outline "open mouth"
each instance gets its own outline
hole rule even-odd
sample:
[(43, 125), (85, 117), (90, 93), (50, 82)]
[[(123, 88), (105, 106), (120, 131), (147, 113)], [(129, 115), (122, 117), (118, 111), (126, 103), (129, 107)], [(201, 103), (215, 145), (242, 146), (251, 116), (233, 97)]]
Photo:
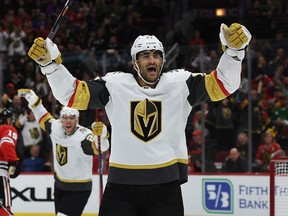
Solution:
[(147, 69), (149, 75), (153, 75), (153, 76), (157, 74), (157, 71), (155, 66), (149, 66)]

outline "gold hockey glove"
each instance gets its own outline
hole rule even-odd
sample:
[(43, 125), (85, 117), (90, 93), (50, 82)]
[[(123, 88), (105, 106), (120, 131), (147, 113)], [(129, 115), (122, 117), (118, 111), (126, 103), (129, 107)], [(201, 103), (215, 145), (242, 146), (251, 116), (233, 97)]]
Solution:
[(221, 29), (223, 32), (223, 34), (227, 43), (227, 46), (230, 48), (241, 49), (243, 45), (244, 44), (248, 41), (248, 37), (245, 34), (242, 27), (239, 23), (233, 23), (229, 28), (224, 24), (221, 25)]
[(27, 100), (29, 108), (31, 109), (36, 107), (40, 104), (42, 103), (41, 99), (37, 96), (33, 90), (29, 89), (18, 89), (17, 92), (18, 90), (18, 95), (19, 97), (23, 97)]
[(93, 122), (91, 126), (92, 131), (95, 136), (99, 136), (103, 138), (107, 138), (105, 139), (109, 138), (109, 133), (108, 133), (106, 125), (102, 122)]
[(48, 37), (45, 41), (43, 38), (39, 37), (35, 39), (33, 44), (28, 53), (28, 56), (38, 63), (40, 66), (44, 67), (52, 63), (52, 61), (57, 62), (55, 63), (60, 64), (62, 63), (62, 59), (61, 54), (56, 44), (54, 44)]
[(237, 60), (242, 60), (245, 56), (245, 50), (249, 43), (252, 37), (250, 33), (245, 26), (242, 25), (238, 23), (232, 23), (228, 29), (227, 25), (226, 25), (222, 23), (220, 27), (220, 32), (219, 34), (220, 40), (222, 44), (222, 50), (228, 55), (236, 59)]

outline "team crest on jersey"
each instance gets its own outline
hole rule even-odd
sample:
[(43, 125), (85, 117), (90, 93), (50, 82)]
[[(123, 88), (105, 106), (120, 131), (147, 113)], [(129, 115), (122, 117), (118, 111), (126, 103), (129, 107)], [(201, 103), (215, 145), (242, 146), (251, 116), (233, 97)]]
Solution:
[(39, 138), (40, 135), (38, 130), (35, 126), (34, 128), (29, 129), (29, 132), (32, 138), (35, 139)]
[(68, 160), (68, 152), (67, 147), (61, 146), (60, 144), (56, 144), (56, 159), (59, 165), (62, 166), (66, 164), (67, 164)]
[(142, 101), (132, 101), (131, 104), (131, 132), (138, 138), (145, 142), (147, 142), (151, 140), (157, 136), (161, 131), (161, 102), (159, 101), (155, 101), (146, 99)]

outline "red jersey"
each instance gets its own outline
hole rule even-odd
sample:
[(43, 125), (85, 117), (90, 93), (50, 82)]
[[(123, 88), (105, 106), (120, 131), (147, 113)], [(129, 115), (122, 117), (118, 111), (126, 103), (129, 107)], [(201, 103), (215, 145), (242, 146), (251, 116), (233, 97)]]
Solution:
[(280, 145), (274, 142), (275, 143), (272, 143), (269, 147), (263, 144), (259, 146), (258, 151), (257, 149), (256, 159), (258, 159), (262, 161), (263, 161), (264, 164), (266, 164), (270, 162), (271, 155), (275, 152), (281, 149)]
[(18, 138), (18, 133), (16, 129), (12, 126), (8, 125), (0, 125), (0, 176), (7, 176), (8, 166), (8, 162), (15, 162), (20, 159), (17, 157), (16, 150), (16, 145)]

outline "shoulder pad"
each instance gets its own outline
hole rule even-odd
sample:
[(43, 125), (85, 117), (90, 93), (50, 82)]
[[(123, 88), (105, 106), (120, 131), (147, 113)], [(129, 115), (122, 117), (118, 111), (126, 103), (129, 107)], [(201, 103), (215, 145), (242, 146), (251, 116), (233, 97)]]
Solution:
[(110, 72), (106, 74), (106, 75), (101, 78), (105, 81), (121, 82), (128, 79), (129, 78), (134, 78), (132, 73), (127, 73), (119, 71), (114, 71), (116, 72)]
[(163, 73), (163, 74), (170, 73), (184, 72), (186, 70), (182, 69), (173, 69), (168, 71)]

